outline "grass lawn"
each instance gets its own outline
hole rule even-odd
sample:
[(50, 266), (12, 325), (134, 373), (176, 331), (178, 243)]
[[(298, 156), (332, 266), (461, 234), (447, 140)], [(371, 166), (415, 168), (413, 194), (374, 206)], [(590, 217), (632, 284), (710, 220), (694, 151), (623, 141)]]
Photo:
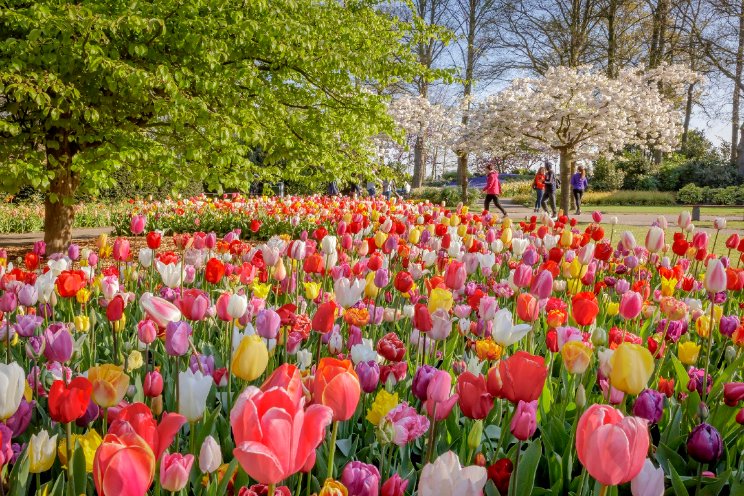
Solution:
[[(584, 210), (598, 210), (604, 213), (619, 213), (660, 214), (675, 215), (684, 210), (692, 211), (690, 206), (653, 206), (641, 205), (635, 206), (623, 205), (611, 206), (586, 206)], [(729, 217), (729, 221), (733, 217), (739, 220), (744, 220), (744, 208), (733, 206), (729, 207), (701, 208), (701, 216), (716, 216)]]

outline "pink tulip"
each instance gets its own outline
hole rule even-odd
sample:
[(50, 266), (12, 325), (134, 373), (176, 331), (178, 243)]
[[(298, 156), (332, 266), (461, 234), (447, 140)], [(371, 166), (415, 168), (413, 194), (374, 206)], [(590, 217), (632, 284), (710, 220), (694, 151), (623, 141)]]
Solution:
[(535, 433), (537, 426), (537, 419), (536, 415), (537, 411), (538, 401), (525, 402), (520, 400), (513, 415), (510, 426), (510, 430), (513, 436), (522, 441), (526, 441)]
[(704, 286), (707, 291), (714, 293), (725, 291), (727, 286), (727, 278), (725, 269), (720, 259), (712, 259), (708, 261), (704, 282)]
[(146, 215), (135, 215), (131, 218), (130, 225), (130, 230), (132, 234), (136, 236), (141, 234), (144, 232), (146, 221)]
[(128, 240), (123, 238), (117, 238), (114, 243), (112, 252), (114, 260), (119, 261), (127, 261), (131, 256), (130, 244)]
[(551, 272), (547, 270), (542, 270), (538, 272), (537, 276), (533, 278), (531, 283), (530, 292), (540, 300), (546, 299), (551, 295), (553, 288), (553, 276)]
[(663, 249), (665, 240), (664, 237), (664, 231), (661, 227), (653, 226), (648, 230), (645, 240), (645, 245), (647, 250), (651, 253), (657, 253)]
[(233, 319), (228, 311), (231, 293), (225, 292), (218, 297), (215, 305), (216, 309), (217, 317), (221, 320), (225, 322), (231, 322)]
[(445, 285), (450, 289), (455, 290), (460, 290), (464, 287), (467, 277), (466, 269), (463, 263), (453, 259), (447, 267), (444, 275)]
[(123, 433), (117, 434), (108, 433), (96, 451), (93, 464), (93, 475), (96, 491), (100, 496), (142, 496), (146, 494), (154, 478), (156, 460), (151, 449), (143, 439), (133, 431), (130, 425)]
[(533, 274), (530, 266), (523, 264), (519, 264), (514, 271), (513, 280), (514, 284), (518, 287), (526, 287), (530, 286), (532, 279)]
[(183, 455), (179, 453), (170, 454), (166, 451), (161, 459), (160, 472), (160, 483), (162, 488), (167, 491), (175, 492), (179, 491), (185, 487), (189, 479), (189, 474), (194, 461), (194, 456), (191, 454)]
[(591, 476), (604, 485), (611, 486), (628, 482), (638, 475), (643, 466), (649, 446), (649, 435), (646, 421), (637, 417), (624, 417), (622, 413), (609, 405), (593, 404), (582, 415), (577, 426), (576, 439), (576, 447), (579, 459)]
[(691, 242), (691, 246), (698, 250), (707, 249), (709, 239), (707, 233), (704, 231), (699, 231), (694, 234)]
[(625, 250), (632, 251), (636, 245), (636, 241), (634, 235), (630, 231), (626, 231), (622, 233), (620, 242)]
[(602, 213), (599, 211), (593, 211), (592, 214), (592, 218), (595, 223), (601, 223), (602, 221)]
[(689, 211), (681, 211), (678, 217), (678, 225), (681, 229), (685, 229), (691, 224), (692, 218), (691, 220), (691, 215)]
[(328, 407), (316, 403), (304, 410), (304, 399), (297, 400), (283, 388), (273, 387), (264, 392), (250, 385), (239, 397), (230, 414), (230, 421), (236, 446), (233, 453), (242, 467), (250, 477), (264, 484), (275, 484), (291, 476), (303, 468), (325, 437), (325, 429), (332, 421), (333, 411)]
[(149, 318), (155, 322), (160, 328), (165, 328), (169, 322), (174, 322), (181, 319), (181, 312), (175, 305), (162, 298), (155, 296), (146, 291), (140, 298), (140, 305)]
[(642, 307), (643, 299), (639, 293), (634, 291), (628, 291), (622, 295), (619, 306), (619, 314), (626, 320), (631, 320), (635, 318), (640, 314)]

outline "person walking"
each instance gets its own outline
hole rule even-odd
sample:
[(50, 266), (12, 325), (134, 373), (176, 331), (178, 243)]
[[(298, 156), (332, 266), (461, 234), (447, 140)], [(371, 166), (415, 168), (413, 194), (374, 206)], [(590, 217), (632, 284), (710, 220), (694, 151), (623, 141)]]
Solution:
[(373, 197), (376, 196), (376, 186), (374, 178), (369, 178), (366, 183), (366, 187), (369, 197)]
[(328, 188), (328, 196), (336, 196), (340, 195), (338, 186), (337, 181), (334, 180), (329, 183)]
[(498, 176), (498, 172), (494, 169), (492, 164), (488, 164), (487, 168), (488, 172), (486, 184), (483, 190), (485, 193), (484, 210), (489, 211), (490, 203), (493, 202), (497, 208), (501, 211), (504, 216), (508, 215), (502, 206), (499, 201), (499, 196), (501, 193), (501, 187)]
[(548, 212), (547, 205), (549, 201), (553, 218), (557, 215), (555, 198), (556, 190), (560, 187), (560, 183), (553, 169), (553, 164), (547, 160), (545, 163), (545, 169), (544, 192), (541, 206), (544, 211)]
[(538, 170), (533, 181), (533, 185), (532, 186), (535, 191), (536, 195), (536, 200), (534, 208), (534, 212), (538, 212), (540, 210), (545, 189), (545, 168), (541, 166)]
[(577, 171), (571, 178), (571, 186), (576, 207), (576, 215), (581, 215), (581, 203), (584, 191), (588, 188), (588, 180), (586, 176), (586, 172), (584, 166), (578, 166)]
[(382, 192), (386, 199), (390, 200), (393, 191), (395, 187), (395, 182), (391, 179), (384, 179), (382, 183)]

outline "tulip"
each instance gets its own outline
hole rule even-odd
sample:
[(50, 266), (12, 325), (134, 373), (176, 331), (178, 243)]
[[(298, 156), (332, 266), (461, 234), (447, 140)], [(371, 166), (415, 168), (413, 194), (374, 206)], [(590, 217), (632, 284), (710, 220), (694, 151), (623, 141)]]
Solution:
[(633, 408), (633, 414), (638, 417), (645, 419), (651, 424), (657, 424), (663, 415), (664, 401), (664, 395), (656, 390), (650, 389), (646, 389), (641, 392), (637, 398)]
[(254, 334), (242, 338), (237, 348), (232, 355), (231, 364), (231, 373), (244, 380), (250, 382), (256, 379), (263, 374), (268, 364), (269, 355), (268, 348), (265, 341), (259, 336)]
[(236, 447), (233, 452), (244, 471), (252, 478), (263, 484), (275, 484), (289, 477), (299, 471), (315, 458), (315, 450), (324, 439), (326, 427), (331, 423), (333, 413), (331, 409), (323, 405), (315, 404), (304, 410), (304, 399), (295, 400), (283, 387), (273, 387), (264, 392), (250, 385), (241, 394), (230, 413), (230, 422)]
[(609, 375), (612, 387), (628, 394), (636, 395), (642, 391), (646, 386), (654, 369), (654, 360), (649, 350), (639, 345), (626, 342), (622, 342), (615, 350), (610, 359), (611, 371)]
[(181, 320), (181, 312), (175, 305), (162, 298), (154, 296), (151, 293), (147, 292), (140, 297), (139, 303), (146, 315), (161, 328), (166, 328), (169, 322), (175, 322)]
[(706, 423), (701, 423), (692, 430), (688, 436), (687, 441), (687, 449), (688, 453), (692, 458), (700, 463), (709, 463), (714, 462), (722, 456), (723, 452), (723, 443), (720, 435), (716, 428)]
[(67, 384), (62, 380), (55, 380), (49, 391), (48, 398), (49, 415), (54, 421), (62, 423), (68, 423), (77, 419), (85, 414), (92, 394), (92, 386), (89, 380), (83, 377), (76, 377)]
[(449, 317), (449, 313), (442, 309), (438, 309), (431, 315), (432, 323), (432, 328), (427, 335), (432, 339), (439, 341), (446, 340), (452, 330), (452, 326), (453, 320)]
[(378, 470), (374, 465), (368, 464), (358, 461), (350, 461), (344, 468), (341, 478), (341, 482), (347, 489), (350, 496), (377, 496), (379, 490), (380, 480), (380, 474)]
[(179, 453), (170, 454), (166, 451), (163, 456), (160, 463), (160, 474), (159, 481), (162, 488), (167, 491), (176, 492), (180, 491), (186, 486), (194, 459), (193, 454), (182, 455)]
[(359, 378), (361, 390), (366, 393), (370, 393), (376, 390), (380, 379), (380, 366), (373, 360), (360, 362), (355, 366), (355, 371)]
[(225, 273), (226, 268), (223, 262), (216, 258), (210, 258), (207, 262), (205, 269), (205, 279), (208, 283), (213, 284), (218, 284), (222, 279)]
[(256, 319), (256, 331), (258, 335), (266, 339), (275, 339), (278, 334), (279, 328), (281, 324), (281, 317), (273, 310), (269, 309), (265, 309), (258, 312)]
[(692, 341), (687, 341), (678, 345), (678, 356), (681, 362), (685, 365), (693, 365), (697, 362), (701, 346)]
[(153, 398), (158, 396), (162, 394), (164, 385), (162, 376), (159, 371), (155, 370), (156, 371), (151, 371), (146, 374), (143, 384), (143, 392), (146, 397)]
[(665, 476), (662, 468), (656, 468), (651, 461), (647, 458), (644, 463), (642, 468), (638, 475), (631, 480), (631, 488), (632, 496), (663, 496), (664, 492), (664, 482)]
[(493, 318), (492, 338), (495, 342), (504, 347), (510, 346), (524, 338), (531, 329), (531, 324), (526, 324), (512, 325), (513, 319), (511, 312), (505, 308), (496, 312)]
[(198, 321), (204, 320), (210, 305), (210, 301), (208, 295), (202, 290), (191, 288), (184, 291), (182, 296), (178, 301), (178, 306), (184, 317), (189, 320)]
[(487, 473), (485, 468), (475, 465), (462, 468), (458, 456), (450, 450), (438, 457), (435, 461), (424, 466), (419, 481), (418, 496), (480, 496), (487, 481)]
[(629, 291), (621, 296), (619, 307), (619, 315), (626, 320), (631, 320), (635, 318), (640, 314), (643, 302), (642, 296), (638, 293), (634, 291)]
[(466, 417), (474, 419), (485, 419), (493, 406), (493, 397), (487, 390), (485, 377), (482, 375), (476, 375), (468, 371), (457, 377), (457, 383), (456, 390), (459, 397), (458, 404), (462, 412)]
[(538, 400), (527, 402), (520, 401), (517, 405), (510, 424), (510, 430), (513, 436), (521, 441), (525, 441), (533, 436), (537, 427), (537, 412)]
[(134, 403), (125, 407), (120, 410), (111, 424), (108, 432), (118, 435), (123, 435), (132, 430), (144, 440), (158, 459), (173, 441), (177, 433), (187, 420), (184, 416), (176, 413), (163, 413), (160, 424), (158, 424), (153, 416), (155, 409), (155, 400), (153, 400), (153, 408), (152, 412), (144, 403)]
[(538, 399), (543, 389), (548, 373), (544, 357), (540, 356), (534, 356), (520, 350), (508, 358), (501, 361), (490, 369), (487, 375), (487, 386), (489, 393), (496, 397), (507, 399), (515, 405), (520, 401), (529, 402)]
[(325, 405), (333, 411), (333, 421), (341, 421), (348, 420), (354, 413), (360, 398), (361, 386), (349, 360), (340, 360), (333, 358), (327, 357), (321, 359), (317, 368), (312, 389), (313, 403)]
[(632, 480), (642, 469), (650, 443), (648, 431), (645, 421), (636, 417), (625, 417), (617, 410), (608, 405), (592, 404), (579, 419), (576, 432), (576, 448), (579, 459), (591, 476), (602, 484), (609, 486), (621, 484)]
[(216, 471), (222, 464), (222, 455), (219, 444), (216, 441), (210, 434), (203, 441), (199, 454), (199, 467), (202, 473), (210, 474)]
[(534, 322), (539, 317), (539, 308), (537, 299), (531, 293), (520, 293), (517, 298), (517, 314), (520, 319), (526, 322)]
[(355, 279), (353, 282), (343, 276), (334, 282), (334, 292), (336, 296), (336, 302), (344, 308), (349, 308), (357, 303), (361, 298), (364, 291), (365, 283), (363, 279)]
[(467, 277), (466, 269), (464, 264), (456, 260), (452, 260), (447, 267), (445, 271), (444, 278), (445, 285), (450, 289), (454, 291), (458, 291), (464, 288)]
[(165, 344), (166, 352), (171, 356), (183, 356), (189, 349), (189, 341), (193, 331), (190, 325), (184, 321), (180, 321), (176, 322), (169, 322), (166, 327)]
[(0, 420), (6, 420), (15, 414), (19, 407), (24, 393), (25, 383), (25, 372), (18, 363), (13, 362), (9, 364), (0, 363), (0, 390), (2, 393), (0, 396)]
[(404, 496), (406, 488), (407, 488), (409, 481), (400, 477), (399, 473), (395, 473), (395, 474), (382, 484), (380, 495), (383, 496)]
[(130, 231), (133, 235), (137, 236), (143, 233), (144, 231), (146, 220), (146, 215), (133, 215), (130, 222)]
[(592, 350), (581, 341), (568, 341), (561, 349), (561, 356), (568, 372), (574, 374), (583, 374), (590, 364), (592, 355)]
[(595, 295), (591, 292), (582, 292), (575, 295), (572, 299), (572, 316), (579, 326), (586, 326), (593, 323), (599, 311), (598, 303)]
[(30, 284), (26, 284), (18, 291), (17, 298), (19, 304), (26, 306), (33, 306), (37, 303), (38, 299), (38, 291), (36, 287)]
[(551, 295), (553, 287), (553, 276), (551, 272), (547, 270), (540, 270), (532, 280), (530, 288), (530, 292), (539, 299), (542, 300), (547, 298)]
[(312, 320), (311, 325), (312, 329), (322, 334), (327, 334), (332, 330), (337, 313), (337, 305), (333, 300), (320, 304)]
[(664, 231), (661, 227), (654, 226), (649, 229), (646, 235), (645, 242), (646, 249), (651, 253), (657, 253), (663, 249), (664, 245)]
[(178, 373), (178, 411), (182, 415), (190, 422), (194, 422), (200, 419), (203, 415), (206, 408), (206, 400), (214, 381), (211, 376), (202, 374), (201, 371), (193, 372), (189, 369)]
[(151, 320), (148, 319), (138, 322), (137, 328), (138, 332), (138, 337), (141, 342), (145, 344), (151, 344), (157, 337), (157, 331), (156, 324)]
[(42, 429), (39, 433), (32, 435), (29, 441), (28, 451), (29, 461), (29, 472), (34, 473), (41, 473), (50, 469), (55, 460), (57, 435), (50, 437), (48, 432)]
[(727, 278), (725, 268), (720, 259), (712, 259), (708, 262), (704, 282), (704, 286), (706, 290), (712, 293), (718, 293), (726, 290), (727, 282)]
[(95, 455), (93, 470), (93, 477), (97, 493), (101, 496), (113, 495), (140, 496), (146, 494), (154, 478), (156, 461), (152, 451), (145, 441), (134, 432), (130, 431), (119, 435), (109, 433), (104, 437), (103, 441)]
[(73, 350), (73, 339), (66, 325), (61, 323), (56, 323), (49, 326), (44, 332), (44, 338), (45, 342), (44, 355), (50, 361), (66, 362), (71, 358)]
[(740, 401), (744, 400), (744, 382), (732, 382), (724, 384), (723, 390), (724, 392), (724, 401), (727, 405), (731, 407), (735, 407)]
[(88, 371), (88, 379), (92, 385), (92, 399), (98, 405), (104, 408), (112, 407), (120, 403), (124, 397), (129, 386), (129, 376), (123, 372), (123, 367), (110, 364), (103, 364), (103, 365), (91, 367)]

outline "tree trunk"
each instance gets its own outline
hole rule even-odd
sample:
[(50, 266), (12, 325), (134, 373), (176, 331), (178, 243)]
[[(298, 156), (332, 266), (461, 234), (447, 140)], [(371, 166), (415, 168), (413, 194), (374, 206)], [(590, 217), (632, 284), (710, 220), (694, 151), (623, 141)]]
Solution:
[(738, 170), (741, 175), (744, 175), (744, 122), (740, 128), (740, 137), (738, 145), (737, 154), (737, 160), (736, 162)]
[(563, 214), (569, 212), (571, 194), (570, 183), (570, 178), (573, 162), (573, 150), (569, 148), (560, 149), (560, 167), (561, 189), (560, 205), (559, 206)]
[(55, 177), (51, 180), (49, 190), (45, 198), (44, 239), (47, 245), (47, 253), (62, 252), (68, 247), (72, 239), (72, 229), (74, 218), (74, 208), (71, 203), (77, 186), (77, 180), (69, 170), (69, 165), (55, 171)]
[(416, 139), (414, 147), (414, 171), (412, 188), (420, 188), (423, 186), (423, 182), (426, 170), (425, 171), (424, 137), (420, 134)]
[(608, 34), (607, 43), (607, 76), (612, 79), (616, 78), (617, 69), (616, 71), (617, 63), (616, 57), (617, 49), (616, 19), (617, 15), (617, 0), (610, 0), (607, 12), (607, 30)]
[[(731, 156), (730, 160), (732, 164), (738, 164), (740, 155), (739, 146), (739, 138), (740, 102), (742, 77), (744, 70), (744, 0), (740, 1), (739, 16), (739, 23), (737, 48), (735, 64), (735, 77), (732, 101), (732, 117), (731, 121), (732, 127)], [(739, 168), (742, 169), (740, 164)]]
[(686, 104), (685, 109), (685, 114), (683, 126), (683, 132), (681, 140), (681, 144), (683, 149), (685, 149), (687, 144), (690, 124), (692, 108), (693, 104), (694, 84), (690, 84), (688, 87)]
[(467, 205), (469, 201), (468, 194), (468, 157), (467, 153), (462, 151), (458, 151), (457, 156), (457, 165), (458, 181), (461, 187), (461, 199), (463, 203)]

